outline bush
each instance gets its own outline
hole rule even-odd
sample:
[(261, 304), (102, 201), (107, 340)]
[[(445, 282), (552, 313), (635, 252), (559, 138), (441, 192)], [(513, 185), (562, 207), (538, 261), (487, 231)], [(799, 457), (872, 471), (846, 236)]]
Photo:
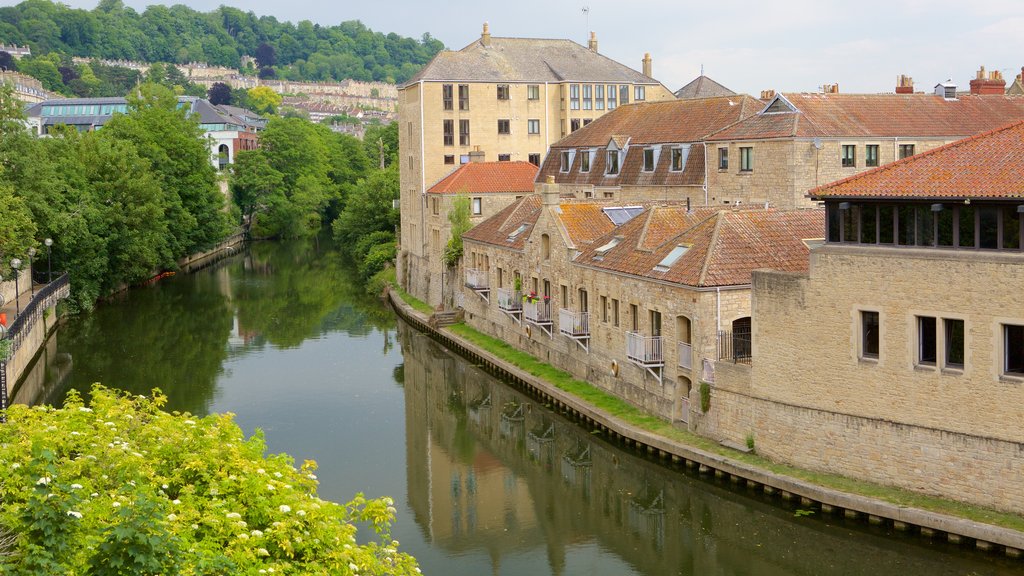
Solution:
[(358, 262), (364, 261), (369, 251), (376, 245), (395, 242), (395, 236), (393, 232), (389, 231), (374, 231), (359, 238), (351, 250), (352, 257)]
[(358, 265), (360, 276), (365, 280), (373, 276), (394, 262), (397, 252), (397, 247), (394, 241), (373, 246), (367, 253), (365, 258)]
[(367, 281), (365, 289), (367, 294), (374, 296), (379, 296), (383, 294), (385, 286), (397, 286), (396, 273), (394, 268), (388, 267), (375, 274)]
[[(24, 574), (206, 574), (309, 573), (416, 574), (415, 559), (397, 551), (389, 533), (395, 512), (390, 499), (366, 500), (361, 494), (344, 506), (316, 498), (315, 462), (308, 461), (297, 469), (288, 455), (266, 455), (261, 432), (247, 439), (229, 414), (198, 418), (159, 410), (166, 400), (157, 390), (151, 399), (97, 387), (93, 389), (91, 407), (72, 391), (63, 409), (12, 405), (5, 425), (0, 426), (0, 489), (0, 531), (20, 535), (10, 556), (0, 554), (0, 572)], [(355, 523), (371, 526), (380, 538), (358, 545)]]
[(710, 384), (706, 382), (701, 382), (699, 391), (700, 393), (700, 399), (701, 409), (702, 413), (707, 413), (710, 408), (711, 393)]

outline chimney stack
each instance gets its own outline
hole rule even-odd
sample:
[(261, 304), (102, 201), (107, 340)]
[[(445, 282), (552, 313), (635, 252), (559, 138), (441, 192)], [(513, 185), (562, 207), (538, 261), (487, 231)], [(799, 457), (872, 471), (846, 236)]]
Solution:
[(485, 162), (485, 151), (480, 150), (480, 146), (477, 145), (469, 154), (469, 162)]
[(913, 78), (902, 74), (898, 78), (895, 92), (898, 94), (913, 94), (914, 91)]
[(970, 93), (977, 95), (1004, 95), (1006, 82), (999, 71), (986, 72), (985, 67), (981, 66), (974, 79), (970, 80)]
[(822, 93), (827, 94), (839, 94), (839, 83), (833, 84), (824, 84), (822, 87)]
[(770, 100), (774, 98), (776, 94), (775, 90), (771, 89), (766, 90), (761, 91), (760, 99), (765, 101)]
[(491, 35), (489, 29), (489, 22), (484, 22), (483, 26), (483, 30), (481, 36), (481, 44), (486, 47), (490, 46), (491, 42)]
[(552, 174), (545, 177), (545, 181), (541, 186), (542, 205), (547, 206), (555, 206), (559, 205), (560, 201), (559, 185), (555, 183), (555, 178)]
[(592, 51), (596, 53), (598, 52), (598, 43), (597, 38), (595, 32), (591, 31), (590, 36), (588, 43), (588, 48)]
[(648, 77), (652, 77), (652, 61), (650, 53), (645, 53), (642, 63), (642, 71), (644, 75)]

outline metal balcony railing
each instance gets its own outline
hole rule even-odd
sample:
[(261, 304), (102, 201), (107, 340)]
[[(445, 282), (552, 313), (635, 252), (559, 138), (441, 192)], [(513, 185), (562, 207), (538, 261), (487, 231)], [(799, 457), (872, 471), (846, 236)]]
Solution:
[(466, 286), (474, 290), (481, 290), (489, 288), (489, 279), (487, 270), (471, 269), (466, 269)]
[(678, 367), (686, 369), (691, 369), (692, 365), (692, 346), (690, 343), (680, 342), (678, 344)]
[(589, 337), (590, 333), (589, 324), (589, 312), (576, 312), (566, 309), (560, 309), (559, 314), (559, 330), (561, 334), (574, 338), (578, 338)]
[(750, 331), (719, 331), (718, 336), (718, 340), (719, 360), (724, 360), (731, 361), (735, 363), (752, 364), (752, 348), (751, 335)]
[(527, 298), (523, 303), (523, 309), (524, 319), (529, 322), (536, 324), (551, 324), (550, 301), (541, 299), (537, 300)]
[(522, 310), (522, 304), (523, 304), (521, 292), (512, 290), (507, 288), (500, 288), (497, 290), (498, 298), (498, 304), (499, 310), (507, 312), (518, 312)]
[(645, 367), (649, 367), (664, 366), (663, 351), (663, 336), (657, 336), (647, 337), (642, 334), (635, 332), (627, 332), (627, 358), (631, 361)]

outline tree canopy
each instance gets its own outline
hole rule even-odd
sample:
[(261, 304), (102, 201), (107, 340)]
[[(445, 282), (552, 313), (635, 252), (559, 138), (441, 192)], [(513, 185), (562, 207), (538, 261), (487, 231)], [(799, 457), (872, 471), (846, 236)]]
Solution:
[[(340, 80), (348, 78), (367, 81), (404, 82), (443, 48), (443, 44), (426, 33), (419, 39), (372, 31), (358, 21), (347, 21), (334, 26), (324, 26), (305, 20), (296, 24), (226, 6), (207, 13), (202, 13), (180, 4), (172, 6), (153, 4), (140, 13), (118, 0), (102, 0), (94, 10), (75, 9), (46, 0), (26, 0), (18, 5), (0, 8), (0, 37), (9, 43), (29, 44), (34, 54), (58, 53), (79, 57), (174, 63), (202, 62), (239, 69), (242, 56), (255, 56), (261, 67), (278, 77), (295, 80)], [(44, 72), (52, 77), (54, 71), (47, 68)]]

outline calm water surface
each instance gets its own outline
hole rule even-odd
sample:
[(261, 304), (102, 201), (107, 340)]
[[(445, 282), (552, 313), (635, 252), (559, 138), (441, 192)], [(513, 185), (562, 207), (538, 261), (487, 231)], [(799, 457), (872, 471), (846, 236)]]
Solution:
[(169, 396), (168, 409), (195, 413), (232, 412), (245, 431), (264, 430), (269, 450), (319, 462), (320, 496), (345, 502), (360, 490), (370, 496), (392, 496), (400, 513), (394, 535), (431, 575), (733, 575), (921, 575), (1022, 574), (1024, 564), (903, 537), (834, 517), (804, 516), (726, 483), (703, 480), (638, 457), (582, 430), (405, 325), (351, 282), (354, 272), (326, 242), (264, 243), (204, 270), (133, 291), (62, 327), (17, 395), (19, 401), (59, 403), (70, 388), (87, 393), (93, 381), (143, 394), (158, 386)]

